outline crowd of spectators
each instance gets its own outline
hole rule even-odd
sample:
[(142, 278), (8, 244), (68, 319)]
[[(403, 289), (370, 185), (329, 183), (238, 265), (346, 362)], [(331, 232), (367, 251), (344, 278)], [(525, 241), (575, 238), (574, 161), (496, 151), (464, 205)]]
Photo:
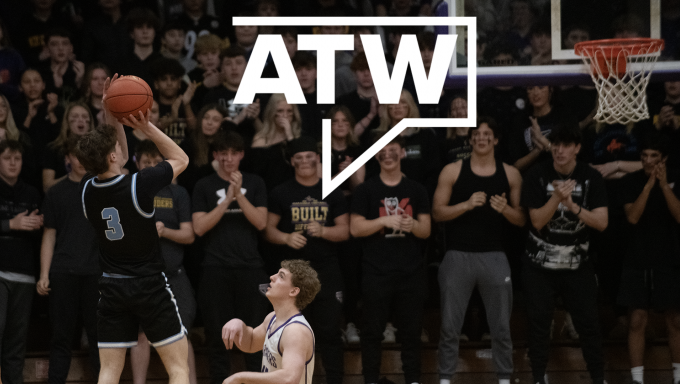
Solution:
[[(439, 5), (428, 0), (262, 0), (234, 2), (211, 0), (48, 0), (6, 1), (0, 3), (0, 334), (2, 383), (21, 383), (33, 293), (48, 297), (51, 328), (49, 382), (65, 382), (79, 316), (89, 343), (92, 370), (99, 370), (96, 336), (98, 253), (93, 230), (83, 217), (78, 184), (86, 172), (75, 155), (77, 139), (104, 122), (102, 96), (105, 79), (115, 73), (142, 77), (155, 92), (150, 120), (180, 145), (190, 158), (188, 169), (155, 197), (157, 226), (167, 270), (185, 327), (204, 326), (212, 383), (220, 383), (231, 374), (230, 360), (221, 338), (222, 325), (236, 316), (254, 327), (270, 310), (260, 288), (283, 259), (309, 259), (321, 279), (322, 290), (304, 312), (313, 327), (329, 384), (343, 382), (343, 343), (361, 343), (365, 382), (379, 382), (381, 342), (400, 341), (406, 383), (420, 381), (420, 346), (431, 337), (423, 328), (426, 298), (441, 290), (440, 378), (448, 384), (456, 369), (459, 342), (468, 338), (470, 308), (486, 309), (488, 319), (478, 318), (491, 341), (500, 383), (507, 383), (513, 370), (510, 318), (514, 295), (523, 291), (529, 320), (529, 351), (535, 381), (543, 383), (556, 296), (567, 310), (569, 336), (583, 341), (584, 356), (594, 382), (603, 383), (602, 337), (629, 338), (633, 378), (641, 383), (648, 309), (665, 311), (674, 368), (674, 384), (680, 383), (680, 227), (680, 178), (680, 81), (651, 85), (648, 94), (650, 119), (635, 123), (609, 125), (593, 121), (598, 93), (588, 86), (486, 87), (477, 93), (479, 125), (468, 128), (408, 128), (324, 200), (320, 180), (321, 119), (331, 119), (332, 175), (342, 172), (376, 140), (406, 117), (468, 117), (465, 89), (444, 89), (439, 104), (419, 104), (413, 76), (408, 70), (398, 104), (380, 104), (359, 35), (383, 35), (386, 63), (392, 70), (402, 35), (416, 33), (426, 74), (430, 69), (437, 36), (432, 30), (401, 27), (232, 27), (231, 16), (430, 16)], [(475, 59), (481, 65), (552, 65), (548, 0), (465, 1), (466, 13), (478, 17), (478, 58), (458, 58), (458, 64)], [(307, 104), (289, 104), (283, 94), (258, 94), (250, 105), (233, 102), (258, 36), (267, 33), (281, 34)], [(355, 50), (336, 52), (335, 104), (317, 104), (317, 60), (311, 52), (297, 50), (297, 35), (305, 33), (355, 35)], [(632, 14), (618, 15), (613, 8), (611, 21), (569, 25), (562, 36), (564, 48), (595, 37), (645, 35), (645, 25)], [(126, 128), (129, 159), (126, 170), (132, 174), (164, 160), (156, 147), (139, 131)], [(678, 58), (680, 1), (663, 1), (665, 58)], [(139, 343), (132, 351), (134, 383), (144, 384), (149, 360), (149, 344), (140, 328)], [(617, 323), (602, 336), (598, 324), (598, 291), (617, 316)], [(262, 355), (246, 355), (246, 368), (259, 371)], [(271, 57), (262, 77), (279, 77)], [(190, 344), (191, 383), (197, 383), (193, 349)]]

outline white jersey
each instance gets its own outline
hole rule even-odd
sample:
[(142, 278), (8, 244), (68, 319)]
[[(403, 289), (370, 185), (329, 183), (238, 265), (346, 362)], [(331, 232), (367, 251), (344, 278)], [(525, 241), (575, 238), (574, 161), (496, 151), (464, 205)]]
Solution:
[(305, 369), (299, 381), (300, 384), (311, 384), (313, 375), (315, 357), (314, 354), (314, 334), (309, 323), (300, 312), (289, 319), (275, 330), (271, 329), (276, 319), (276, 315), (273, 316), (268, 326), (265, 340), (263, 348), (262, 372), (271, 372), (282, 368), (282, 354), (280, 350), (280, 340), (286, 326), (295, 323), (299, 323), (305, 325), (312, 332), (313, 344), (312, 356), (305, 364)]

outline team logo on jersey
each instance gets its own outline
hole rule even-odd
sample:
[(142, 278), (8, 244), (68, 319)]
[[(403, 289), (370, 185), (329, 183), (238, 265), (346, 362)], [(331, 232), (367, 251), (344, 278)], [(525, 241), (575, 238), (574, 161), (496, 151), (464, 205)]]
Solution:
[(276, 359), (271, 352), (267, 346), (265, 345), (263, 349), (263, 355), (266, 360), (271, 367), (277, 368)]

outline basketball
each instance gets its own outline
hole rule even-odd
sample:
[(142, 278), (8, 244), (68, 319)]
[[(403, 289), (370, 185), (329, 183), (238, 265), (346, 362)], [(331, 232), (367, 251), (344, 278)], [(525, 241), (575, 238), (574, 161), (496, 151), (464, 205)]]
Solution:
[(147, 110), (151, 108), (153, 103), (153, 94), (148, 84), (141, 78), (134, 76), (122, 76), (111, 84), (107, 92), (105, 101), (106, 106), (113, 116), (119, 120), (131, 114), (139, 119), (138, 112), (141, 111), (146, 115)]

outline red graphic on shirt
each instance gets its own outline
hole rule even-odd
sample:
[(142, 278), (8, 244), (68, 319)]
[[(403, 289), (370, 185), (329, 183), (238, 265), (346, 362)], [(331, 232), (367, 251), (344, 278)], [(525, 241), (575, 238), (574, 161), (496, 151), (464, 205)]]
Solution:
[(612, 153), (619, 150), (624, 148), (625, 144), (623, 143), (618, 142), (617, 139), (613, 139), (607, 147), (607, 151), (611, 153)]
[(406, 214), (413, 217), (412, 208), (409, 204), (411, 198), (405, 198), (398, 202), (398, 198), (394, 197), (392, 198), (386, 198), (380, 201), (384, 205), (379, 208), (379, 217), (401, 214)]
[[(411, 198), (405, 198), (400, 200), (396, 197), (389, 198), (387, 197), (381, 200), (382, 205), (379, 209), (379, 217), (399, 215), (407, 215), (413, 217), (412, 207), (409, 203)], [(386, 228), (382, 228), (380, 233), (385, 235), (386, 238), (398, 238), (405, 237), (405, 235), (401, 230), (389, 229), (392, 233), (385, 234)]]

